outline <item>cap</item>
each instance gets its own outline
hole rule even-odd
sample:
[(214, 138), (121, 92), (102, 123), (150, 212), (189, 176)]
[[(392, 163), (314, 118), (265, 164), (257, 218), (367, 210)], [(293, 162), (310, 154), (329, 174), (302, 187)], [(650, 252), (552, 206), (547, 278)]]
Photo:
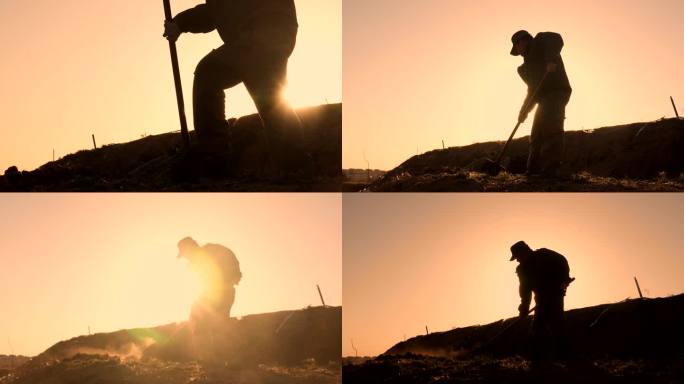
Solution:
[(178, 242), (179, 254), (178, 252), (177, 258), (180, 258), (184, 256), (184, 252), (191, 248), (194, 248), (199, 247), (198, 243), (191, 237), (186, 237), (184, 238)]
[(525, 252), (529, 252), (532, 250), (531, 249), (525, 242), (521, 240), (512, 245), (510, 249), (512, 254), (512, 255), (509, 261), (513, 261), (513, 260), (517, 259), (519, 254)]
[(510, 54), (514, 56), (520, 55), (515, 51), (515, 45), (520, 41), (526, 39), (533, 39), (532, 35), (528, 32), (525, 30), (520, 30), (513, 34), (513, 35), (511, 39), (512, 43), (513, 46), (512, 46)]

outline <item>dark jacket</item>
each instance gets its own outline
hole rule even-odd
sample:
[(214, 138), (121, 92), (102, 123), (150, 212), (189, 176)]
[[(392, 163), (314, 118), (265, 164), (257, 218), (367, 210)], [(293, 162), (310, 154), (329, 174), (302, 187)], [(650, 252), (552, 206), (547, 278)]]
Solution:
[(521, 311), (526, 312), (529, 307), (532, 292), (535, 293), (537, 303), (539, 306), (539, 298), (552, 297), (557, 297), (565, 294), (565, 290), (570, 282), (569, 269), (568, 263), (565, 257), (558, 253), (545, 248), (534, 250), (530, 258), (518, 266), (516, 270), (519, 280), (519, 291), (521, 299)]
[(572, 90), (567, 76), (562, 58), (560, 54), (564, 44), (563, 40), (560, 34), (552, 32), (542, 32), (537, 34), (528, 46), (527, 52), (524, 56), (524, 63), (517, 69), (519, 74), (528, 87), (528, 94), (527, 98), (529, 99), (543, 77), (548, 63), (557, 63), (557, 70), (548, 74), (533, 103), (537, 102), (545, 97), (555, 93), (570, 94)]
[(206, 0), (206, 4), (201, 4), (178, 14), (174, 20), (182, 32), (207, 33), (216, 29), (226, 44), (249, 44), (254, 43), (253, 38), (255, 34), (262, 35), (270, 33), (276, 38), (278, 33), (283, 34), (290, 34), (297, 29), (297, 18), (294, 0)]

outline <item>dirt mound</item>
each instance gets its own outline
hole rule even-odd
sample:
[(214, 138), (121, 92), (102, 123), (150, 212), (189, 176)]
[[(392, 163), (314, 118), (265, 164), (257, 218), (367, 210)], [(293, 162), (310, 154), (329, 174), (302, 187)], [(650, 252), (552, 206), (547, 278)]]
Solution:
[(294, 382), (336, 382), (341, 360), (341, 307), (311, 307), (307, 309), (246, 316), (240, 319), (230, 319), (209, 334), (193, 330), (190, 323), (171, 324), (153, 328), (131, 329), (78, 337), (56, 344), (7, 376), (0, 383), (29, 383), (52, 382), (47, 379), (55, 375), (63, 377), (62, 383), (105, 382), (184, 382), (204, 378), (206, 382), (233, 382), (251, 382), (237, 379), (244, 376), (261, 378), (265, 382), (287, 383), (297, 377), (310, 379)]
[(432, 151), (411, 158), (370, 185), (366, 190), (373, 191), (597, 191), (603, 190), (614, 191), (667, 191), (684, 191), (684, 152), (680, 151), (684, 144), (684, 119), (664, 119), (653, 122), (629, 124), (586, 131), (568, 131), (565, 136), (564, 164), (561, 173), (574, 176), (552, 180), (536, 178), (528, 178), (522, 175), (525, 171), (529, 142), (529, 136), (513, 140), (501, 164), (509, 171), (504, 178), (491, 177), (477, 171), (478, 166), (485, 158), (494, 159), (505, 142), (489, 142)]
[[(97, 149), (81, 151), (44, 165), (33, 171), (20, 171), (15, 167), (10, 167), (0, 179), (0, 191), (340, 191), (342, 178), (341, 157), (342, 104), (331, 104), (297, 110), (305, 129), (301, 145), (309, 154), (305, 161), (306, 169), (299, 174), (281, 174), (271, 169), (271, 159), (258, 115), (245, 116), (235, 121), (226, 133), (225, 142), (217, 144), (217, 148), (209, 154), (199, 151), (195, 144), (188, 152), (183, 151), (180, 134), (172, 133), (150, 136), (129, 143), (108, 145)], [(191, 132), (191, 142), (195, 142), (194, 132)], [(296, 156), (289, 152), (285, 158)]]
[(684, 379), (684, 327), (684, 294), (666, 298), (629, 300), (622, 302), (566, 311), (566, 326), (569, 338), (572, 359), (541, 368), (531, 366), (529, 360), (529, 334), (531, 319), (527, 318), (516, 322), (516, 317), (485, 325), (462, 328), (420, 336), (399, 343), (377, 358), (359, 363), (345, 358), (343, 371), (344, 383), (410, 383), (415, 382), (502, 383), (556, 382), (563, 383), (591, 382), (624, 383), (670, 383)]
[[(630, 300), (623, 302), (571, 310), (566, 312), (566, 328), (573, 352), (588, 357), (608, 356), (631, 357), (661, 357), (681, 354), (684, 341), (684, 294), (667, 298)], [(452, 356), (475, 353), (480, 354), (484, 353), (504, 356), (525, 355), (530, 352), (526, 349), (532, 317), (520, 320), (516, 317), (484, 325), (474, 326), (420, 336), (399, 343), (388, 350), (384, 355), (399, 355), (407, 353)]]

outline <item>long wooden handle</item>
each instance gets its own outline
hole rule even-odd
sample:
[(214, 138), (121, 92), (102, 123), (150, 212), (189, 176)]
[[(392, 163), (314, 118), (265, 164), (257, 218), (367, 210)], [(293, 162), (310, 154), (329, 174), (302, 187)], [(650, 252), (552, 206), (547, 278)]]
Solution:
[[(504, 146), (500, 152), (496, 160), (496, 165), (500, 165), (500, 163), (505, 153), (515, 134), (522, 123), (519, 120), (515, 127)], [(531, 103), (533, 103), (536, 96), (541, 87), (549, 72), (547, 70), (544, 74), (529, 100), (524, 104), (523, 109), (527, 109)]]
[[(516, 324), (520, 322), (520, 320), (524, 317), (520, 316), (519, 316), (513, 320), (510, 324), (506, 326), (499, 332), (493, 337), (485, 343), (479, 346), (477, 349), (483, 349), (489, 346), (505, 333)], [(536, 306), (534, 306), (534, 307), (528, 310), (527, 315), (529, 315), (536, 310)]]
[(522, 122), (518, 122), (509, 137), (504, 146), (500, 152), (496, 160), (496, 164), (499, 165), (508, 147)]
[[(169, 40), (169, 46), (171, 58), (174, 79), (179, 116), (181, 128), (181, 133), (184, 147), (189, 149), (190, 142), (185, 111), (183, 93), (176, 47), (175, 42)], [(170, 0), (163, 0), (165, 19), (167, 21), (173, 20), (170, 3)]]

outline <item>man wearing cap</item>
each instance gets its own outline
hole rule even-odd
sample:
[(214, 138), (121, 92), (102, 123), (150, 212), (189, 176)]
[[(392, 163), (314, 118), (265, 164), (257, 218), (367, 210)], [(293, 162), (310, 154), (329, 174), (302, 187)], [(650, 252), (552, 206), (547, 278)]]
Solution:
[(569, 267), (566, 258), (557, 252), (544, 248), (533, 250), (523, 241), (519, 241), (511, 247), (511, 261), (516, 260), (520, 263), (516, 269), (519, 280), (519, 291), (521, 302), (518, 308), (520, 317), (529, 315), (531, 298), (534, 292), (536, 307), (532, 327), (532, 341), (533, 357), (538, 360), (546, 356), (544, 347), (547, 331), (550, 331), (554, 346), (562, 353), (566, 352), (566, 343), (564, 331), (564, 297), (568, 286), (574, 279), (569, 277)]
[(200, 247), (196, 241), (189, 236), (179, 241), (178, 246), (179, 251), (178, 258), (184, 258), (188, 260), (191, 271), (196, 273), (202, 284), (202, 293), (193, 305), (190, 318), (193, 323), (202, 322), (209, 322), (213, 320), (227, 319), (230, 315), (230, 311), (235, 299), (235, 287), (240, 281), (242, 276), (237, 258), (231, 250), (219, 244), (206, 244)]
[(518, 73), (527, 86), (527, 94), (517, 120), (521, 123), (525, 121), (530, 111), (537, 105), (530, 137), (530, 147), (527, 165), (527, 173), (531, 175), (555, 176), (562, 161), (565, 109), (572, 92), (560, 52), (565, 44), (560, 34), (552, 32), (542, 32), (533, 37), (525, 29), (515, 33), (512, 37), (513, 45), (510, 54), (514, 56), (522, 55), (524, 62), (518, 69)]

